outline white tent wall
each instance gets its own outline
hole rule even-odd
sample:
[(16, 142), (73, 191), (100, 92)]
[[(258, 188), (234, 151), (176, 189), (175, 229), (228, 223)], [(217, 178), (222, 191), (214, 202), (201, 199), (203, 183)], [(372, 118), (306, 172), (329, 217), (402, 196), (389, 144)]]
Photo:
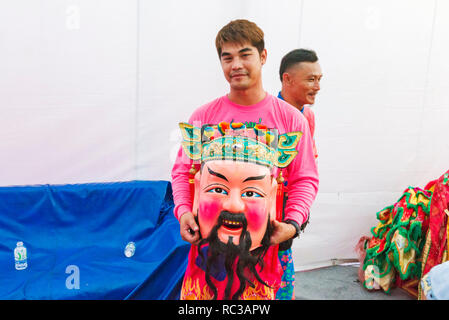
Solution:
[(0, 185), (59, 184), (134, 180), (171, 180), (170, 172), (179, 143), (178, 122), (185, 121), (198, 106), (228, 92), (229, 88), (222, 74), (214, 43), (217, 31), (230, 20), (243, 17), (254, 21), (265, 31), (268, 60), (263, 72), (265, 89), (275, 95), (280, 88), (278, 70), (281, 57), (293, 48), (303, 47), (317, 50), (323, 71), (322, 89), (313, 108), (316, 116), (316, 141), (319, 153), (320, 190), (311, 212), (311, 223), (293, 247), (295, 268), (299, 270), (330, 264), (332, 259), (355, 258), (354, 246), (361, 235), (370, 235), (370, 228), (377, 224), (375, 213), (395, 202), (407, 186), (423, 186), (447, 170), (449, 162), (449, 81), (447, 77), (449, 70), (449, 3), (443, 0), (345, 1), (280, 0), (225, 1), (195, 0), (190, 1), (68, 0), (1, 0), (0, 8)]
[(121, 1), (11, 1), (1, 0), (0, 5), (0, 152), (0, 184), (5, 185), (48, 183), (75, 183), (134, 178), (135, 153), (136, 47), (136, 3)]
[(313, 108), (316, 115), (316, 141), (319, 153), (320, 190), (311, 213), (311, 223), (301, 241), (295, 241), (294, 257), (298, 267), (306, 269), (310, 267), (329, 264), (329, 258), (340, 259), (356, 257), (354, 248), (361, 235), (370, 235), (370, 229), (377, 224), (376, 213), (385, 207), (394, 203), (408, 186), (424, 187), (427, 182), (437, 178), (449, 168), (449, 132), (446, 127), (449, 120), (448, 96), (449, 82), (443, 75), (449, 70), (448, 53), (449, 7), (446, 1), (304, 1), (301, 32), (301, 46), (316, 49), (319, 54), (324, 76), (318, 103)]

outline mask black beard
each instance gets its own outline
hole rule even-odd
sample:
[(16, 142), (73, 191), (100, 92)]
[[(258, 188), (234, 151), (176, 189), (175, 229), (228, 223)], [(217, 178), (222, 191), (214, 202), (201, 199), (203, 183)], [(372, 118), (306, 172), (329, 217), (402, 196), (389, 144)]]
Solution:
[[(200, 241), (198, 245), (198, 253), (205, 262), (206, 260), (205, 280), (214, 295), (213, 300), (217, 300), (217, 289), (211, 280), (211, 267), (216, 263), (219, 256), (224, 254), (225, 260), (225, 269), (228, 278), (224, 296), (224, 300), (229, 300), (231, 288), (234, 280), (234, 263), (237, 257), (236, 269), (236, 273), (240, 283), (239, 289), (232, 295), (232, 300), (237, 300), (243, 292), (247, 283), (250, 287), (255, 287), (254, 283), (243, 274), (246, 267), (257, 280), (257, 281), (265, 286), (270, 287), (260, 277), (256, 269), (258, 263), (263, 270), (263, 258), (267, 251), (270, 245), (270, 238), (273, 230), (269, 220), (267, 222), (267, 229), (261, 242), (261, 246), (251, 251), (250, 250), (252, 242), (251, 237), (247, 229), (247, 221), (244, 213), (232, 213), (225, 211), (221, 211), (217, 224), (211, 231), (208, 237)], [(239, 245), (235, 245), (230, 237), (227, 244), (221, 242), (218, 236), (218, 230), (222, 225), (224, 220), (231, 217), (242, 222), (242, 231), (239, 240)], [(207, 257), (204, 257), (204, 252), (200, 249), (204, 244), (209, 244), (207, 252)]]

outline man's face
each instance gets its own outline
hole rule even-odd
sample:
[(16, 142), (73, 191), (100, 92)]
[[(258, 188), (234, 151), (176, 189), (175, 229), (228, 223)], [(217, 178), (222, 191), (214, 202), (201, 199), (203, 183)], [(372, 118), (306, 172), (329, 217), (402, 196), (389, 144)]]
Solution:
[(267, 53), (265, 48), (259, 55), (257, 48), (249, 44), (228, 43), (224, 43), (222, 47), (222, 52), (220, 58), (222, 68), (226, 79), (230, 83), (231, 89), (238, 90), (246, 90), (262, 83), (262, 67), (266, 61)]
[(320, 89), (320, 82), (322, 75), (321, 67), (318, 62), (302, 62), (290, 67), (284, 75), (283, 84), (286, 90), (288, 90), (290, 95), (298, 105), (302, 106), (306, 104), (314, 104), (316, 95)]
[(275, 211), (276, 180), (272, 178), (268, 168), (257, 164), (230, 160), (207, 161), (202, 169), (202, 173), (198, 172), (195, 180), (195, 196), (194, 213), (198, 215), (198, 220), (202, 237), (207, 238), (210, 232), (217, 223), (219, 218), (223, 220), (223, 224), (218, 230), (218, 238), (226, 245), (232, 236), (232, 241), (235, 245), (239, 245), (239, 238), (243, 229), (243, 220), (247, 221), (247, 228), (252, 240), (251, 250), (259, 247), (266, 230), (267, 224), (270, 220), (274, 219)]

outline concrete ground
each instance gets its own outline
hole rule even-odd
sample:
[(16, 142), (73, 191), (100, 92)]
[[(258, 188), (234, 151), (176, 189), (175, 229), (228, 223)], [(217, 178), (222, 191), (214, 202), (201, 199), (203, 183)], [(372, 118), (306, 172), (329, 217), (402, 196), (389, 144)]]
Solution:
[(417, 300), (400, 288), (395, 288), (391, 290), (390, 294), (387, 294), (382, 291), (369, 291), (363, 288), (358, 278), (358, 266), (345, 266), (338, 265), (321, 268), (306, 271), (295, 272), (295, 296), (297, 300)]

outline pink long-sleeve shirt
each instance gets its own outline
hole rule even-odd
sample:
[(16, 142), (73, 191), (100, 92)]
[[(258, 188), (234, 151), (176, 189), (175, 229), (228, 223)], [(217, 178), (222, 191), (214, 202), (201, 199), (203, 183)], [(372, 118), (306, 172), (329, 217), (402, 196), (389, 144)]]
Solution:
[[(319, 181), (317, 168), (314, 155), (312, 138), (307, 120), (300, 111), (284, 101), (272, 95), (267, 93), (265, 98), (257, 104), (246, 106), (236, 104), (229, 100), (227, 95), (218, 98), (198, 108), (191, 116), (188, 123), (200, 128), (204, 124), (217, 124), (222, 121), (231, 122), (254, 123), (260, 123), (270, 128), (277, 128), (280, 134), (290, 132), (299, 131), (303, 134), (297, 146), (298, 154), (290, 164), (281, 172), (288, 183), (288, 198), (285, 208), (284, 220), (293, 220), (300, 226), (307, 220), (310, 208), (317, 194)], [(175, 206), (174, 213), (178, 220), (183, 214), (193, 210), (188, 177), (192, 162), (184, 153), (180, 146), (172, 172), (172, 180), (173, 194)], [(275, 168), (274, 174), (277, 174), (279, 169)]]

